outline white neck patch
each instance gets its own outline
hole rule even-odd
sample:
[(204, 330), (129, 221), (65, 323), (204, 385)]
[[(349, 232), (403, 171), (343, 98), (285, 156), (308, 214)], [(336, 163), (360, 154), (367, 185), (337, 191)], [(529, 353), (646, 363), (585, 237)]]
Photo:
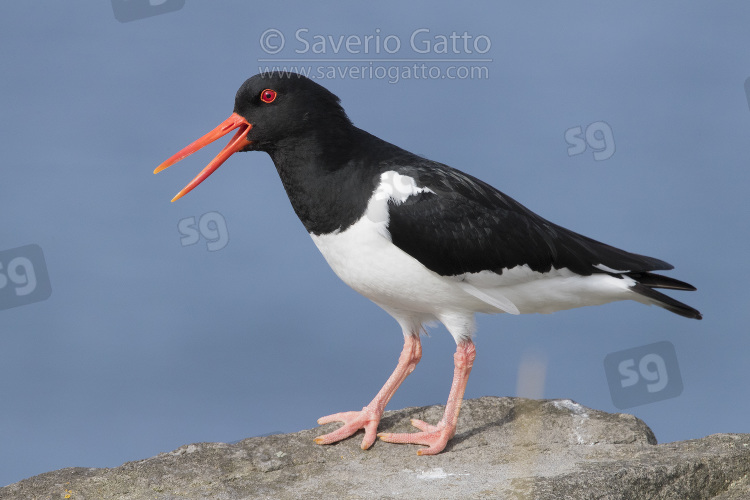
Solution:
[(399, 204), (404, 202), (408, 197), (425, 192), (434, 193), (428, 188), (418, 187), (415, 180), (411, 177), (402, 175), (394, 171), (388, 171), (381, 174), (381, 181), (373, 197), (373, 201), (382, 200), (392, 200)]
[(416, 181), (411, 177), (400, 174), (394, 171), (388, 171), (381, 174), (380, 179), (380, 183), (369, 202), (365, 216), (378, 225), (379, 232), (390, 239), (390, 235), (387, 229), (387, 226), (389, 221), (388, 202), (392, 201), (396, 204), (401, 204), (411, 196), (417, 195), (423, 193), (435, 193), (428, 188), (417, 186)]

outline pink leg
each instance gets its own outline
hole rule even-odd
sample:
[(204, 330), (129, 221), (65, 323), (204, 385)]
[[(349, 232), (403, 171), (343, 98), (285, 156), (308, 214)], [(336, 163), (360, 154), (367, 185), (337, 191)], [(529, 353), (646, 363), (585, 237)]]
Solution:
[(465, 390), (475, 357), (475, 347), (472, 341), (468, 340), (458, 344), (454, 359), (455, 368), (452, 385), (444, 414), (440, 422), (435, 427), (420, 420), (412, 419), (411, 423), (423, 432), (411, 433), (381, 433), (377, 435), (384, 441), (395, 443), (422, 444), (430, 447), (417, 450), (417, 455), (433, 455), (442, 451), (448, 442), (455, 434), (458, 417)]
[(365, 429), (365, 435), (361, 445), (361, 449), (367, 449), (373, 444), (377, 437), (377, 427), (387, 404), (395, 392), (408, 375), (414, 370), (422, 355), (421, 344), (418, 334), (405, 336), (404, 346), (398, 362), (397, 366), (382, 388), (371, 402), (360, 411), (354, 411), (338, 413), (322, 417), (317, 422), (321, 425), (337, 421), (344, 422), (344, 426), (331, 433), (315, 438), (316, 444), (330, 444), (346, 438), (352, 435), (360, 429)]

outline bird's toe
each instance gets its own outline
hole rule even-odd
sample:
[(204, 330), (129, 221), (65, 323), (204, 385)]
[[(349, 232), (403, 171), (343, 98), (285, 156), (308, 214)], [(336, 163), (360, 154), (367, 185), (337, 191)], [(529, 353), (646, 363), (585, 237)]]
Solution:
[(366, 407), (359, 411), (342, 412), (322, 417), (317, 421), (321, 425), (334, 422), (344, 422), (343, 426), (332, 432), (318, 437), (314, 439), (315, 443), (323, 445), (338, 442), (351, 436), (361, 429), (365, 429), (365, 434), (361, 446), (362, 449), (367, 449), (373, 444), (377, 437), (377, 427), (379, 423), (382, 412), (373, 411), (372, 409)]
[(448, 442), (455, 432), (455, 427), (451, 428), (442, 422), (436, 426), (417, 419), (412, 419), (410, 423), (422, 431), (414, 433), (379, 433), (378, 436), (381, 440), (392, 443), (405, 444), (419, 444), (428, 446), (428, 448), (424, 448), (417, 451), (417, 455), (432, 455), (440, 453), (444, 449)]

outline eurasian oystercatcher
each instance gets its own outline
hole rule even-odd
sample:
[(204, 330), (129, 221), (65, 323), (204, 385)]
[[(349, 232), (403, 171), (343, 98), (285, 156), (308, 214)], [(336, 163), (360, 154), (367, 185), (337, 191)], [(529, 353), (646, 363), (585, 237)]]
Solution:
[[(438, 454), (455, 433), (460, 406), (474, 359), (475, 313), (543, 313), (628, 299), (661, 307), (685, 317), (701, 319), (700, 312), (654, 289), (695, 290), (692, 285), (651, 272), (674, 268), (662, 260), (620, 250), (551, 223), (481, 180), (441, 163), (422, 158), (355, 127), (345, 113), (337, 96), (308, 78), (293, 74), (259, 74), (245, 81), (236, 94), (233, 114), (216, 128), (156, 167), (155, 174), (235, 129), (233, 138), (204, 170), (175, 197), (172, 202), (196, 187), (236, 151), (265, 151), (271, 156), (294, 210), (332, 269), (344, 282), (388, 312), (401, 326), (405, 341), (396, 369), (376, 396), (363, 410), (332, 414), (318, 420), (319, 425), (341, 420), (343, 427), (315, 439), (318, 444), (331, 444), (365, 429), (362, 450), (370, 447), (377, 437), (389, 442), (423, 444), (418, 454)], [(377, 427), (388, 401), (421, 359), (420, 333), (425, 322), (437, 320), (444, 324), (457, 343), (454, 377), (443, 418), (435, 426), (419, 420), (411, 421), (420, 433), (377, 433)]]

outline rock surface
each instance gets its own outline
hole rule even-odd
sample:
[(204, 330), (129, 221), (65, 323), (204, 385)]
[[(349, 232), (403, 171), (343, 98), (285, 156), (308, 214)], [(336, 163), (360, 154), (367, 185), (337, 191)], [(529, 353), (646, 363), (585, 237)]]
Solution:
[[(0, 500), (67, 498), (72, 500), (135, 499), (306, 499), (310, 498), (381, 499), (501, 498), (506, 499), (750, 499), (750, 434), (720, 434), (694, 440), (656, 445), (656, 439), (647, 425), (632, 415), (607, 413), (587, 408), (568, 400), (538, 400), (486, 397), (465, 401), (459, 421), (458, 433), (441, 455), (418, 457), (415, 446), (390, 444), (378, 441), (369, 451), (360, 450), (361, 432), (337, 445), (320, 446), (313, 443), (313, 438), (336, 427), (338, 423), (290, 434), (250, 438), (234, 444), (204, 443), (187, 445), (171, 452), (111, 469), (69, 468), (46, 473), (0, 488)], [(410, 417), (436, 423), (442, 416), (443, 406), (387, 411), (380, 426), (381, 431), (411, 432)]]

